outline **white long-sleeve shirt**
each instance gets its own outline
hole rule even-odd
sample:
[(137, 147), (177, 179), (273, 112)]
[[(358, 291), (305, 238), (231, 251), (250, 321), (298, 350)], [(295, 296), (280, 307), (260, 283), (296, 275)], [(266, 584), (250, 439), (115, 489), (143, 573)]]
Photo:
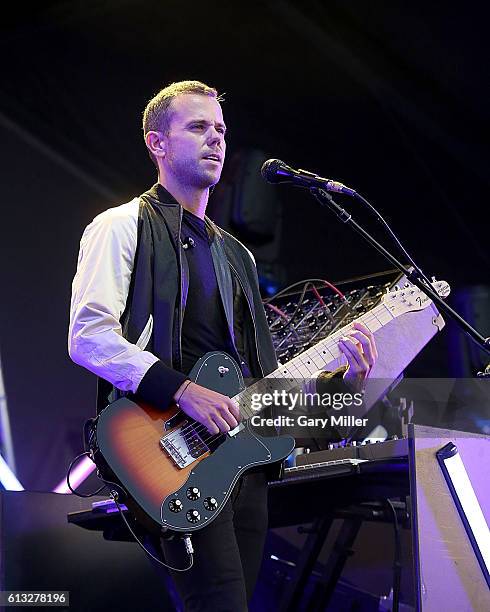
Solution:
[(135, 198), (128, 203), (109, 209), (95, 217), (85, 230), (81, 238), (77, 269), (72, 285), (68, 347), (69, 354), (73, 361), (108, 381), (120, 390), (135, 392), (146, 372), (159, 358), (144, 349), (149, 333), (143, 334), (136, 344), (129, 343), (122, 335), (120, 320), (126, 306), (137, 243), (139, 199)]

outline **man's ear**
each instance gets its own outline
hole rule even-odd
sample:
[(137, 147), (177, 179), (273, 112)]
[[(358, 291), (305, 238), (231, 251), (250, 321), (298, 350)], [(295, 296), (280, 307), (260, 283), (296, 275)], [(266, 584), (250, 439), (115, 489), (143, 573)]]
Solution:
[(166, 141), (162, 132), (154, 131), (148, 131), (145, 136), (145, 142), (147, 147), (152, 154), (156, 157), (164, 157), (166, 153)]

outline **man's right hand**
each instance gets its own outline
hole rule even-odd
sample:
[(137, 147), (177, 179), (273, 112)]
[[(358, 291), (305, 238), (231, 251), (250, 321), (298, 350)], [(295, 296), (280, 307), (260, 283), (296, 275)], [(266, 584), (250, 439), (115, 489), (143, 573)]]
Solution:
[(241, 419), (238, 406), (228, 397), (192, 382), (185, 381), (179, 388), (174, 396), (174, 400), (178, 402), (180, 407), (186, 414), (206, 427), (210, 434), (225, 433), (237, 427)]

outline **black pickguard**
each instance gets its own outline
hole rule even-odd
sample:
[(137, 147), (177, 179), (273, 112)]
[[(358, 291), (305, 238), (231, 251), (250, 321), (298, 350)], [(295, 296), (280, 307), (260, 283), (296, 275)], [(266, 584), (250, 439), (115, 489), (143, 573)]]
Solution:
[[(219, 436), (220, 443), (212, 450), (212, 454), (196, 465), (185, 484), (163, 501), (161, 508), (161, 519), (162, 525), (177, 531), (190, 531), (201, 528), (208, 524), (217, 516), (229, 497), (235, 483), (242, 474), (253, 467), (272, 463), (285, 458), (294, 449), (294, 438), (286, 436), (263, 437), (252, 432), (245, 420), (241, 431), (233, 436), (227, 435)], [(220, 352), (212, 352), (207, 354), (196, 363), (189, 377), (201, 385), (232, 397), (242, 391), (245, 387), (239, 366), (228, 354)], [(216, 508), (212, 510), (206, 509), (204, 502), (210, 498), (216, 501)], [(188, 490), (196, 488), (199, 493), (198, 499), (189, 499)], [(170, 508), (175, 506), (175, 500), (179, 500), (179, 512), (173, 512)], [(188, 512), (197, 511), (198, 515), (189, 520)]]

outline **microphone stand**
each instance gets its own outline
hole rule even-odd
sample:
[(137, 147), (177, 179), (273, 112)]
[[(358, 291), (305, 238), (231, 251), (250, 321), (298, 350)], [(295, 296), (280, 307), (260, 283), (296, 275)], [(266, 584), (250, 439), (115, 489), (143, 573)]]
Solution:
[(394, 266), (407, 276), (411, 283), (421, 289), (438, 307), (442, 312), (455, 321), (458, 326), (484, 351), (490, 355), (490, 337), (485, 338), (444, 301), (426, 282), (423, 282), (421, 273), (416, 267), (411, 271), (406, 270), (402, 263), (398, 260), (378, 242), (363, 228), (356, 222), (348, 212), (335, 202), (331, 195), (324, 189), (313, 187), (309, 191), (322, 205), (330, 209), (343, 222), (347, 224), (363, 237), (366, 241), (385, 257)]

